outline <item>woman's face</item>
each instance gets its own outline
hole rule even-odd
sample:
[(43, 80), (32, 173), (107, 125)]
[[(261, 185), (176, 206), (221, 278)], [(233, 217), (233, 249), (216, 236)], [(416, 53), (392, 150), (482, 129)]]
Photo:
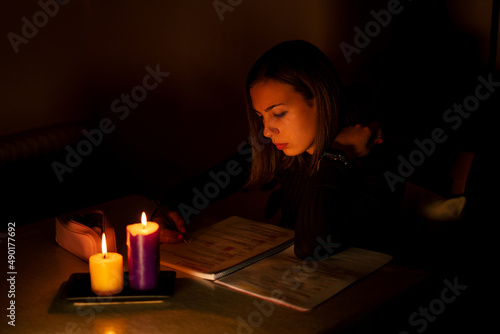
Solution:
[(264, 129), (263, 135), (272, 139), (273, 144), (289, 156), (295, 156), (305, 152), (311, 154), (314, 152), (317, 127), (317, 113), (314, 101), (306, 102), (302, 95), (298, 93), (294, 90), (293, 86), (272, 80), (267, 80), (256, 84), (250, 89), (250, 93), (253, 107), (258, 116), (262, 118)]

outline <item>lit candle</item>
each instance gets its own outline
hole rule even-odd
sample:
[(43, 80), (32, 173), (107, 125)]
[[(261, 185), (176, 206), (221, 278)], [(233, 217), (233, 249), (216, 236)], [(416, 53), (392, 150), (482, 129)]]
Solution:
[(102, 253), (93, 254), (89, 259), (89, 266), (91, 282), (91, 288), (94, 293), (98, 295), (113, 295), (122, 291), (124, 283), (123, 280), (123, 258), (121, 254), (110, 252), (108, 254), (107, 250), (105, 234), (103, 232), (102, 239)]
[(149, 290), (157, 287), (160, 272), (159, 259), (159, 234), (160, 230), (158, 224), (154, 222), (148, 222), (144, 211), (141, 218), (141, 223), (127, 225), (127, 242), (128, 256), (129, 278), (129, 285), (132, 289), (141, 290)]

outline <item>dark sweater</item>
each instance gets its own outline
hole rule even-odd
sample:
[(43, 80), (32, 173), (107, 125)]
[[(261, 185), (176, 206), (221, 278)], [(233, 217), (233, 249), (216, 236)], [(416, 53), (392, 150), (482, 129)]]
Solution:
[[(388, 167), (384, 165), (385, 158), (382, 150), (374, 148), (370, 154), (347, 166), (341, 162), (324, 157), (321, 161), (318, 170), (312, 175), (307, 174), (304, 167), (294, 166), (280, 173), (276, 180), (282, 186), (273, 195), (276, 210), (281, 209), (281, 225), (295, 230), (295, 253), (299, 258), (321, 259), (350, 246), (355, 246), (382, 251), (391, 251), (391, 239), (394, 229), (394, 216), (399, 206), (400, 194), (391, 192), (383, 176)], [(233, 176), (227, 186), (221, 187), (216, 197), (208, 199), (212, 202), (230, 195), (241, 189), (247, 181), (251, 157), (249, 150), (242, 149), (240, 152), (230, 157), (205, 173), (201, 174), (184, 184), (179, 185), (168, 193), (176, 195), (165, 199), (163, 203), (185, 211), (188, 206), (193, 204), (193, 188), (201, 189), (210, 182), (214, 182), (213, 175), (224, 169), (230, 161), (242, 168), (240, 173)]]
[(401, 194), (392, 193), (387, 185), (383, 175), (386, 169), (377, 151), (371, 154), (347, 166), (341, 162), (324, 157), (321, 161), (318, 171), (312, 175), (308, 175), (303, 168), (296, 168), (288, 172), (283, 178), (282, 223), (295, 229), (295, 253), (298, 257), (318, 259), (326, 254), (330, 255), (349, 246), (355, 246), (383, 251), (389, 251), (392, 247), (390, 239), (394, 231), (394, 225)]

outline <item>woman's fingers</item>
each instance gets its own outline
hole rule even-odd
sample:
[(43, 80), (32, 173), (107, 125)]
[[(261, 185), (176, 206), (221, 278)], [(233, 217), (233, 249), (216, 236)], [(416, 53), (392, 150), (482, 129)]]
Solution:
[(178, 211), (171, 211), (167, 213), (172, 219), (177, 227), (178, 230), (183, 234), (187, 233), (186, 232), (186, 225), (184, 219), (183, 219)]
[[(186, 228), (184, 220), (178, 212), (163, 209), (159, 214), (155, 214), (153, 220), (159, 224), (160, 228), (160, 242), (165, 243), (174, 243), (183, 242), (184, 236), (182, 235), (186, 233)], [(171, 221), (176, 225), (173, 229)]]
[(179, 232), (167, 229), (161, 229), (160, 232), (160, 242), (163, 243), (179, 243), (183, 242), (183, 238), (184, 240), (183, 234), (179, 233)]

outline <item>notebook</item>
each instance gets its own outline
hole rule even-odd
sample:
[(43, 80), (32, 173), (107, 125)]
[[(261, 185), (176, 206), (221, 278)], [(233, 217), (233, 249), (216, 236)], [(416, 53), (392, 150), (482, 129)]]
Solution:
[(326, 259), (319, 261), (307, 261), (298, 259), (295, 255), (292, 247), (232, 274), (215, 281), (216, 283), (247, 294), (301, 311), (308, 311), (330, 298), (355, 282), (365, 277), (385, 265), (392, 259), (391, 255), (353, 247), (333, 255)]
[(199, 230), (188, 236), (188, 243), (170, 244), (161, 244), (160, 249), (160, 264), (164, 266), (208, 280), (216, 280), (281, 251), (293, 244), (294, 231), (270, 224), (263, 223), (236, 216), (232, 216), (203, 229)]

